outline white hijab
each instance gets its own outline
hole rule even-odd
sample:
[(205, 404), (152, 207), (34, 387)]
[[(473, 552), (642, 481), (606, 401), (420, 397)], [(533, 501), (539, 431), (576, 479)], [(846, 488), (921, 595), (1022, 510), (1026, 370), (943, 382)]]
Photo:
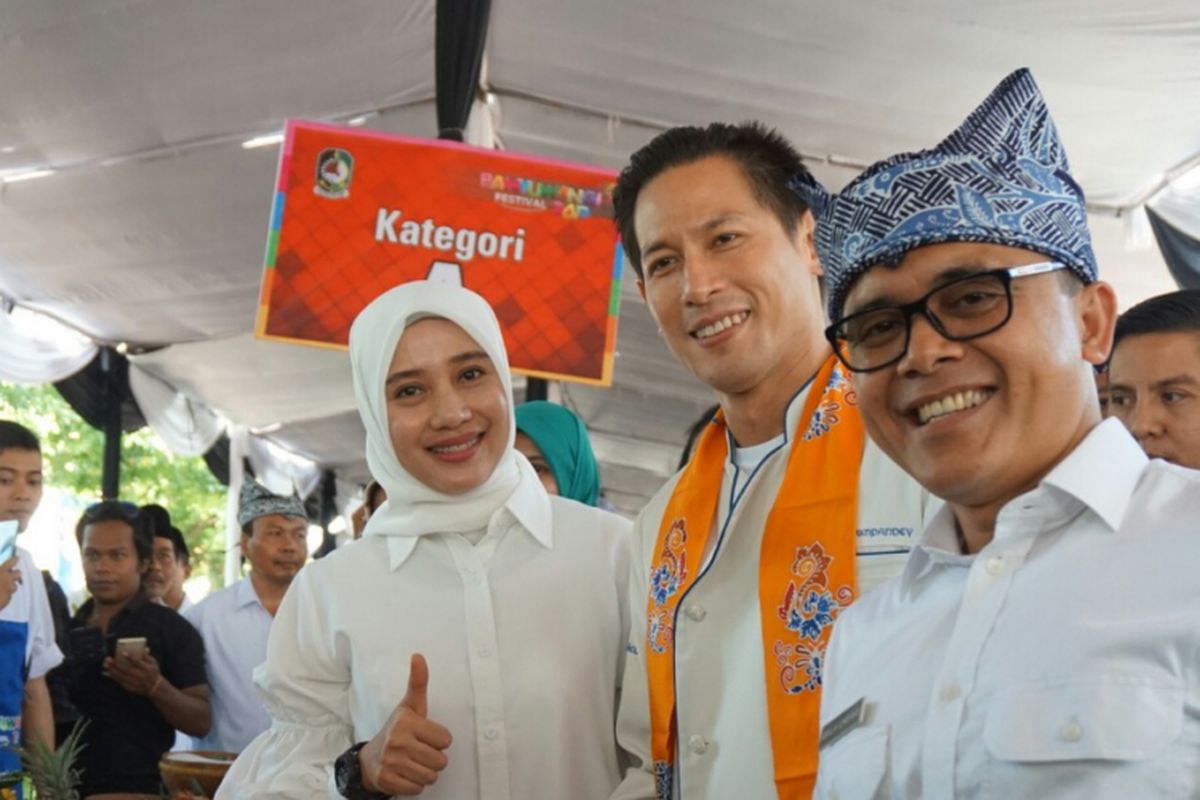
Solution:
[[(363, 535), (414, 536), (437, 532), (462, 532), (482, 529), (518, 486), (527, 470), (536, 482), (534, 470), (513, 446), (516, 430), (513, 406), (511, 375), (501, 331), (493, 311), (482, 297), (464, 288), (432, 281), (416, 281), (393, 288), (369, 304), (356, 318), (350, 331), (350, 350), (356, 403), (366, 431), (366, 455), (371, 474), (387, 493), (387, 500), (370, 516)], [(430, 317), (445, 318), (462, 328), (488, 355), (501, 380), (508, 404), (509, 427), (506, 448), (490, 477), (481, 486), (459, 495), (445, 494), (427, 486), (407, 472), (396, 457), (389, 432), (385, 386), (388, 369), (401, 336), (408, 326)]]

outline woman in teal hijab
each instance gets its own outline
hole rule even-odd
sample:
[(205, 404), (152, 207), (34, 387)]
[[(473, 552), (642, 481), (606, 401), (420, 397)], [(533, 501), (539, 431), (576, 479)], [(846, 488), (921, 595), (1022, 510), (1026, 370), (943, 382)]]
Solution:
[(534, 401), (517, 406), (515, 410), (517, 433), (515, 447), (527, 457), (537, 472), (548, 492), (597, 507), (600, 485), (597, 465), (584, 423), (574, 414), (564, 407), (550, 402)]

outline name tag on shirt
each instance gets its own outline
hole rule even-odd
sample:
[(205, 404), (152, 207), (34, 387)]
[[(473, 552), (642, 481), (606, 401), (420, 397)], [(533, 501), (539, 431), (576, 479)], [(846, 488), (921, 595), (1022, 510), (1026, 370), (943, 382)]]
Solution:
[(866, 723), (868, 707), (864, 698), (860, 698), (823, 727), (820, 734), (819, 749), (823, 749), (833, 744), (855, 729)]
[(857, 529), (856, 536), (858, 583), (859, 595), (864, 594), (901, 572), (910, 550), (914, 536), (914, 528), (898, 526), (896, 527), (870, 527)]

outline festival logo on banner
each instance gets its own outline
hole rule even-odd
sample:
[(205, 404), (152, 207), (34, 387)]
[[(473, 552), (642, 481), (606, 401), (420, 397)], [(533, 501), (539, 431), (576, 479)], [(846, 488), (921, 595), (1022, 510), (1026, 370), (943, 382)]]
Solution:
[(622, 262), (612, 215), (611, 193), (616, 175), (606, 170), (503, 153), (442, 141), (430, 141), (304, 122), (290, 122), (283, 145), (256, 330), (262, 338), (345, 349), (352, 320), (372, 299), (400, 283), (427, 278), (463, 285), (488, 299), (502, 325), (512, 368), (530, 375), (602, 385), (611, 384)]
[(351, 154), (341, 148), (328, 148), (319, 154), (317, 162), (315, 192), (320, 195), (332, 199), (346, 198), (349, 194), (349, 187), (353, 171), (353, 158)]

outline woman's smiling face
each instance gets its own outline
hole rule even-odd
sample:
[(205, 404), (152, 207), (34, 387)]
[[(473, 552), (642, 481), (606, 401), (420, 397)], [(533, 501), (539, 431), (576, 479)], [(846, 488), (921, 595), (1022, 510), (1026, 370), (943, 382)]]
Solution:
[(490, 477), (508, 446), (510, 419), (509, 400), (495, 365), (480, 345), (455, 323), (441, 318), (429, 318), (410, 325), (399, 340), (387, 372), (385, 388), (389, 434), (397, 460), (411, 476), (432, 489), (447, 494), (462, 494), (480, 486)]

